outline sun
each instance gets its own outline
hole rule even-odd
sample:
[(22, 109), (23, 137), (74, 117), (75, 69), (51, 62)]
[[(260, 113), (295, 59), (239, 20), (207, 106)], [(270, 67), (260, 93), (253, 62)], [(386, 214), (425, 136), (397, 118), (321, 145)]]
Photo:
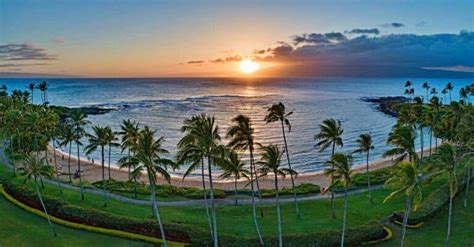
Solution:
[(245, 59), (240, 62), (240, 68), (243, 73), (248, 74), (252, 73), (256, 71), (260, 68), (260, 64), (255, 62), (250, 59)]

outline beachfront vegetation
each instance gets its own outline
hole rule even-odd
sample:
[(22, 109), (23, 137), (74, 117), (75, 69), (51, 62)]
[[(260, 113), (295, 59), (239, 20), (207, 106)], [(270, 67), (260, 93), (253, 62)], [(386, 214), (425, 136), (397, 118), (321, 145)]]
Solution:
[[(379, 223), (366, 227), (370, 220), (379, 220), (402, 207), (401, 201), (395, 197), (399, 194), (406, 194), (405, 210), (402, 217), (401, 245), (403, 246), (406, 229), (423, 202), (421, 194), (443, 187), (448, 199), (445, 203), (440, 195), (437, 208), (424, 210), (426, 214), (418, 217), (434, 216), (447, 202), (448, 206), (448, 220), (445, 242), (446, 246), (450, 240), (453, 203), (461, 185), (468, 191), (472, 164), (472, 154), (474, 147), (473, 106), (468, 102), (472, 93), (472, 85), (460, 91), (461, 100), (443, 104), (434, 94), (427, 105), (422, 98), (416, 96), (411, 82), (406, 82), (410, 102), (397, 105), (398, 121), (389, 135), (388, 142), (393, 148), (385, 153), (386, 156), (396, 156), (395, 166), (384, 173), (387, 185), (393, 191), (390, 195), (387, 190), (370, 192), (370, 200), (379, 202), (364, 220), (345, 216), (357, 210), (347, 207), (350, 198), (366, 198), (359, 195), (349, 196), (348, 191), (353, 183), (357, 186), (369, 186), (372, 173), (352, 175), (350, 155), (335, 152), (335, 147), (343, 145), (343, 131), (340, 120), (327, 119), (320, 125), (321, 131), (315, 135), (316, 146), (322, 151), (331, 146), (332, 150), (327, 174), (331, 182), (329, 189), (332, 195), (330, 211), (335, 219), (338, 204), (344, 203), (342, 221), (341, 240), (334, 232), (341, 225), (332, 223), (328, 218), (323, 226), (334, 225), (323, 231), (319, 229), (320, 236), (336, 235), (327, 239), (304, 235), (308, 226), (315, 223), (299, 216), (314, 217), (315, 211), (328, 212), (321, 209), (326, 202), (298, 202), (296, 196), (297, 187), (294, 183), (289, 153), (285, 136), (291, 129), (288, 118), (292, 112), (287, 113), (282, 103), (270, 106), (266, 122), (281, 122), (285, 152), (280, 152), (277, 146), (269, 146), (255, 153), (253, 131), (250, 118), (240, 115), (233, 119), (233, 124), (227, 132), (228, 146), (223, 145), (214, 116), (202, 115), (194, 116), (186, 120), (182, 129), (184, 135), (178, 145), (179, 152), (175, 161), (161, 157), (168, 152), (162, 148), (163, 137), (155, 138), (154, 131), (131, 121), (123, 122), (121, 148), (128, 153), (120, 163), (123, 168), (129, 169), (129, 182), (133, 184), (136, 198), (139, 186), (137, 179), (143, 170), (147, 171), (152, 207), (152, 214), (158, 224), (147, 222), (136, 223), (139, 230), (132, 227), (123, 229), (162, 238), (166, 246), (165, 234), (173, 240), (202, 244), (225, 245), (239, 239), (239, 243), (260, 244), (316, 244), (326, 245), (358, 243), (384, 237)], [(115, 229), (121, 225), (123, 220), (133, 222), (133, 219), (121, 218), (122, 211), (118, 211), (115, 200), (107, 200), (108, 181), (113, 181), (110, 175), (110, 148), (117, 145), (118, 133), (109, 127), (92, 126), (93, 133), (84, 133), (85, 126), (90, 124), (82, 113), (60, 114), (48, 106), (47, 83), (40, 88), (42, 104), (36, 105), (31, 103), (33, 90), (13, 92), (11, 96), (4, 94), (0, 99), (0, 120), (2, 124), (1, 133), (6, 141), (8, 153), (14, 164), (12, 176), (4, 181), (4, 185), (15, 179), (17, 169), (21, 171), (22, 177), (39, 179), (42, 189), (34, 182), (37, 193), (11, 186), (9, 192), (22, 199), (29, 192), (31, 201), (37, 195), (44, 211), (52, 210), (66, 219), (99, 224), (103, 227)], [(87, 154), (100, 149), (102, 170), (103, 207), (84, 199), (83, 184), (79, 159), (77, 172), (70, 171), (70, 157), (67, 174), (59, 174), (55, 164), (49, 164), (47, 156), (47, 145), (57, 139), (69, 147), (70, 156), (73, 142), (79, 151), (83, 137), (88, 137)], [(200, 167), (203, 186), (201, 191), (206, 207), (193, 208), (191, 214), (188, 208), (158, 210), (156, 200), (156, 175), (169, 179), (168, 171), (184, 164), (190, 165), (185, 177)], [(216, 206), (212, 167), (231, 172), (232, 176), (248, 174), (251, 189), (252, 207), (239, 206), (234, 209)], [(47, 185), (43, 185), (43, 178), (46, 174), (26, 171), (43, 171), (37, 167), (45, 167), (58, 175), (66, 175), (72, 182), (72, 175), (79, 180), (80, 194), (61, 189), (59, 182), (56, 191), (60, 196), (64, 207), (60, 210), (50, 201), (43, 203), (42, 194), (52, 189)], [(261, 198), (264, 193), (259, 187), (258, 178), (270, 174), (275, 175), (276, 225), (272, 217), (263, 217), (263, 211), (272, 216), (273, 207), (260, 205), (261, 217), (257, 219), (255, 197), (256, 193)], [(292, 180), (292, 191), (297, 218), (291, 221), (288, 212), (289, 206), (279, 203), (278, 173), (288, 171)], [(431, 154), (431, 138), (435, 138), (435, 150), (430, 158), (416, 153), (415, 140), (418, 134), (422, 136), (425, 129), (429, 129)], [(247, 237), (226, 234), (238, 234), (222, 223), (233, 214), (239, 215), (243, 231)], [(242, 155), (248, 151), (250, 156), (250, 170), (245, 173), (238, 152)], [(368, 152), (373, 146), (361, 135), (358, 152)], [(336, 186), (343, 186), (345, 200), (334, 199), (334, 194)], [(109, 178), (105, 177), (105, 150), (108, 146)], [(170, 222), (171, 216), (190, 225), (176, 227)], [(282, 167), (281, 156), (286, 153), (288, 168)], [(277, 227), (277, 234), (269, 232), (272, 223)], [(254, 155), (262, 155), (262, 162), (255, 162)], [(363, 184), (355, 182), (357, 177), (366, 178)], [(451, 94), (453, 86), (448, 84), (445, 89)], [(230, 162), (234, 167), (240, 167), (237, 173), (231, 169)], [(162, 210), (170, 214), (162, 214), (164, 223), (159, 215)], [(282, 221), (287, 221), (292, 227), (285, 227)], [(204, 211), (207, 215), (207, 222), (203, 223)], [(384, 197), (388, 203), (379, 205)], [(200, 237), (191, 238), (191, 234), (198, 234)], [(211, 188), (206, 189), (206, 178)], [(444, 143), (438, 148), (438, 139)], [(78, 196), (78, 200), (72, 199), (70, 195)], [(129, 205), (135, 211), (138, 205)], [(354, 227), (346, 231), (346, 225)], [(379, 207), (386, 209), (382, 214)], [(425, 148), (422, 140), (420, 148)], [(218, 233), (218, 225), (223, 228)], [(107, 218), (117, 219), (108, 222)], [(317, 217), (326, 217), (323, 213)], [(230, 225), (236, 222), (226, 221)], [(93, 199), (97, 196), (87, 195)], [(102, 215), (108, 213), (116, 215)]]

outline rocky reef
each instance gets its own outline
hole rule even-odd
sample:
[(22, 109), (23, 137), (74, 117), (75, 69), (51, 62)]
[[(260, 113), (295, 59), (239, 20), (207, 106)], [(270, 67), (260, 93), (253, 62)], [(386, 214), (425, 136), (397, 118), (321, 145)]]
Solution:
[(365, 102), (374, 103), (376, 109), (384, 113), (393, 117), (398, 117), (398, 113), (397, 106), (401, 104), (401, 103), (405, 103), (408, 102), (408, 98), (401, 96), (389, 96), (385, 97), (364, 97), (360, 99)]

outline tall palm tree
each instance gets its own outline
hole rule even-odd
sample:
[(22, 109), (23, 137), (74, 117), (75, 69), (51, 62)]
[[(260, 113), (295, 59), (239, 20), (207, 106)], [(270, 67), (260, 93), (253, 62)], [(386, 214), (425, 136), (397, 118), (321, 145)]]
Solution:
[(281, 216), (280, 209), (279, 192), (278, 177), (280, 176), (284, 177), (289, 174), (296, 176), (298, 175), (295, 171), (288, 168), (281, 168), (281, 158), (283, 154), (276, 145), (270, 145), (268, 146), (261, 146), (261, 161), (257, 162), (260, 166), (260, 176), (266, 176), (270, 173), (273, 173), (274, 177), (274, 182), (276, 194), (277, 219), (278, 229), (278, 242), (280, 247), (284, 246), (283, 245), (282, 235)]
[[(291, 132), (291, 126), (289, 118), (293, 113), (293, 111), (287, 112), (283, 103), (279, 102), (278, 104), (274, 104), (267, 109), (267, 114), (264, 119), (268, 125), (270, 123), (279, 121), (281, 125), (281, 128), (283, 136), (285, 151), (287, 159), (288, 165), (289, 170), (293, 170), (291, 165), (286, 136), (285, 131), (285, 125), (288, 129), (288, 132)], [(292, 174), (290, 174), (292, 184), (292, 188), (297, 218), (300, 219), (300, 212), (296, 195), (295, 184), (294, 179)]]
[(424, 114), (425, 114), (424, 106), (423, 101), (420, 97), (415, 97), (414, 102), (414, 112), (415, 116), (414, 117), (416, 120), (417, 126), (420, 132), (419, 132), (421, 152), (420, 159), (420, 164), (422, 163), (424, 154), (424, 138), (423, 129), (426, 125)]
[[(314, 138), (316, 142), (315, 147), (319, 149), (319, 152), (323, 152), (325, 150), (330, 146), (332, 147), (331, 154), (331, 158), (334, 154), (336, 145), (342, 148), (343, 144), (342, 135), (344, 131), (342, 128), (340, 120), (326, 119), (319, 126), (320, 130), (319, 133), (315, 134)], [(334, 193), (335, 192), (331, 191), (331, 197), (332, 213), (334, 220), (336, 217), (335, 210), (334, 197)], [(334, 178), (331, 178), (331, 183), (333, 182)]]
[(27, 87), (30, 91), (31, 95), (31, 103), (34, 104), (34, 95), (35, 83), (31, 82), (32, 83), (29, 83)]
[(420, 203), (422, 196), (422, 192), (421, 188), (423, 180), (423, 177), (421, 169), (415, 163), (411, 162), (401, 162), (396, 165), (393, 169), (390, 177), (385, 183), (388, 187), (394, 190), (390, 195), (385, 198), (384, 203), (401, 194), (405, 194), (406, 196), (405, 208), (404, 213), (402, 225), (400, 246), (403, 247), (404, 246), (404, 242), (409, 214), (413, 206), (412, 204), (413, 202)]
[(465, 89), (467, 88), (462, 87), (464, 88), (461, 88), (459, 93), (460, 97), (461, 100), (465, 101), (466, 104), (469, 103), (469, 94), (468, 96), (469, 92)]
[[(121, 132), (118, 134), (122, 136), (121, 141), (122, 154), (126, 149), (127, 151), (127, 161), (129, 161), (131, 157), (132, 152), (134, 149), (136, 145), (139, 133), (139, 129), (138, 124), (134, 121), (133, 121), (129, 119), (123, 121), (121, 127)], [(131, 178), (131, 169), (134, 167), (128, 167), (129, 181)], [(125, 164), (127, 162), (121, 162)]]
[(404, 85), (405, 89), (406, 87), (405, 91), (405, 95), (406, 93), (409, 97), (410, 102), (411, 100), (411, 89), (413, 85), (411, 81), (406, 81)]
[(417, 157), (415, 150), (414, 143), (416, 136), (416, 134), (413, 127), (399, 124), (396, 124), (392, 129), (388, 136), (387, 143), (388, 144), (395, 146), (395, 147), (387, 151), (382, 155), (385, 157), (398, 155), (394, 163), (399, 163), (407, 158), (410, 162), (414, 161)]
[[(434, 113), (435, 114), (433, 120), (434, 120), (432, 125), (431, 128), (432, 133), (434, 134), (437, 129), (439, 123), (440, 115), (440, 108), (442, 105), (438, 97), (434, 96), (430, 101), (430, 105), (431, 109)], [(435, 150), (437, 150), (438, 143), (438, 139), (436, 135), (434, 135), (435, 139)]]
[(35, 87), (41, 91), (42, 101), (43, 104), (47, 104), (48, 102), (47, 91), (49, 86), (47, 82), (45, 81), (44, 81), (40, 83)]
[(450, 104), (452, 101), (451, 93), (454, 88), (454, 87), (451, 82), (448, 82), (445, 88), (449, 93)]
[(329, 189), (338, 184), (344, 184), (344, 201), (343, 222), (341, 240), (341, 247), (343, 247), (345, 238), (346, 222), (347, 209), (348, 199), (348, 189), (352, 184), (352, 178), (351, 180), (352, 172), (352, 155), (346, 155), (342, 153), (337, 153), (332, 156), (330, 160), (326, 162), (325, 174), (331, 176), (331, 180), (332, 180), (331, 184), (328, 189)]
[[(250, 118), (244, 115), (239, 115), (232, 119), (232, 125), (228, 129), (226, 134), (226, 138), (230, 139), (227, 146), (234, 150), (244, 152), (248, 150), (250, 157), (250, 181), (252, 197), (252, 209), (253, 219), (257, 234), (259, 238), (260, 244), (264, 244), (263, 238), (262, 238), (259, 227), (256, 214), (254, 182), (254, 175), (257, 188), (257, 192), (261, 203), (261, 193), (259, 188), (257, 170), (255, 161), (254, 156), (254, 130)], [(263, 208), (260, 208), (262, 217), (263, 215)]]
[(428, 94), (430, 87), (428, 83), (429, 82), (425, 82), (422, 84), (422, 88), (426, 90), (426, 100), (428, 103), (429, 99), (429, 95)]
[(84, 200), (83, 186), (82, 181), (81, 169), (80, 148), (82, 145), (81, 139), (86, 135), (85, 126), (90, 125), (90, 121), (86, 120), (86, 115), (81, 111), (74, 111), (71, 115), (70, 119), (69, 119), (73, 134), (73, 139), (76, 145), (77, 149), (77, 163), (78, 169), (79, 181), (81, 192), (81, 200)]
[(45, 214), (50, 227), (52, 233), (55, 238), (57, 235), (51, 221), (45, 205), (40, 191), (37, 182), (37, 178), (45, 177), (50, 178), (53, 176), (53, 167), (46, 165), (44, 161), (45, 158), (38, 158), (36, 155), (31, 154), (24, 156), (24, 166), (19, 168), (23, 176), (25, 176), (25, 183), (31, 180), (31, 178), (34, 178), (34, 183), (36, 191), (42, 207)]
[(111, 180), (111, 151), (112, 147), (116, 147), (120, 145), (117, 143), (118, 139), (116, 135), (116, 131), (115, 133), (110, 126), (107, 126), (106, 129), (106, 137), (108, 148), (108, 179)]
[(237, 183), (239, 179), (243, 177), (248, 179), (249, 177), (250, 171), (245, 168), (246, 164), (240, 158), (238, 154), (234, 151), (227, 151), (225, 155), (226, 156), (222, 166), (223, 170), (222, 174), (220, 176), (221, 178), (225, 178), (225, 179), (233, 177), (234, 179), (235, 206), (236, 205), (238, 204)]
[(135, 174), (140, 173), (144, 170), (146, 170), (151, 190), (152, 208), (160, 229), (161, 236), (164, 246), (167, 246), (166, 238), (156, 201), (156, 187), (157, 179), (156, 174), (160, 174), (166, 181), (170, 182), (170, 176), (166, 169), (170, 168), (174, 168), (174, 163), (170, 160), (162, 157), (162, 156), (170, 153), (162, 147), (164, 139), (163, 136), (155, 140), (155, 131), (150, 130), (148, 126), (146, 126), (140, 131), (137, 143), (135, 153), (129, 162), (134, 163), (135, 169), (133, 172)]
[(365, 152), (366, 154), (366, 173), (368, 181), (367, 183), (369, 196), (369, 200), (372, 204), (371, 187), (370, 181), (369, 164), (369, 159), (370, 151), (374, 149), (374, 147), (372, 144), (372, 140), (370, 132), (365, 134), (361, 134), (357, 140), (356, 142), (358, 143), (358, 148), (353, 152), (360, 153)]
[(71, 158), (72, 148), (72, 144), (74, 141), (74, 133), (71, 125), (69, 124), (64, 124), (63, 126), (61, 140), (59, 144), (62, 147), (67, 147), (69, 144), (68, 159), (68, 173), (69, 183), (72, 183), (71, 172)]
[(101, 158), (102, 174), (102, 181), (104, 201), (104, 207), (108, 206), (107, 205), (107, 182), (105, 179), (105, 146), (109, 144), (108, 140), (107, 131), (107, 127), (93, 126), (92, 129), (93, 130), (93, 134), (88, 133), (87, 135), (89, 144), (85, 147), (86, 154), (89, 155), (95, 151), (100, 147)]
[(443, 95), (443, 99), (445, 103), (447, 101), (446, 96), (446, 95), (448, 92), (449, 91), (445, 88), (444, 89), (443, 88), (441, 92)]

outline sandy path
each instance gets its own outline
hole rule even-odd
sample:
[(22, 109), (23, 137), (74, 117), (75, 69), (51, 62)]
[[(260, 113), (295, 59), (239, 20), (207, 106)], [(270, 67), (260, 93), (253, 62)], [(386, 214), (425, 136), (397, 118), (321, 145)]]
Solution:
[[(81, 167), (83, 179), (90, 182), (102, 180), (102, 169), (99, 161), (95, 161), (94, 164), (81, 158)], [(321, 172), (316, 172), (312, 173), (305, 173), (298, 176), (295, 180), (295, 184), (309, 183), (316, 184), (322, 187), (328, 186), (329, 182), (328, 178)], [(64, 175), (61, 175), (61, 179), (68, 181), (68, 155), (59, 151), (56, 151), (58, 170)], [(171, 177), (171, 184), (177, 186), (182, 186), (201, 187), (203, 182), (198, 178), (187, 178), (183, 181), (181, 177)], [(111, 177), (116, 180), (124, 181), (128, 180), (128, 170), (115, 168), (112, 163), (111, 170)], [(392, 157), (375, 161), (370, 164), (370, 170), (376, 170), (390, 166), (393, 162)], [(233, 181), (214, 180), (215, 188), (230, 190), (234, 188)], [(259, 180), (260, 188), (269, 189), (273, 188), (274, 184), (272, 178), (262, 178)], [(71, 156), (71, 177), (76, 183), (78, 179), (74, 179), (74, 174), (77, 169), (77, 159), (75, 156)], [(288, 177), (279, 181), (281, 187), (291, 187), (291, 179)], [(53, 149), (50, 145), (48, 153), (48, 160), (50, 164), (54, 166)], [(359, 166), (354, 169), (354, 173), (365, 172), (365, 166)], [(238, 181), (238, 188), (243, 188), (248, 181)], [(143, 174), (140, 179), (142, 182), (147, 183), (147, 177)], [(166, 182), (160, 177), (158, 177), (158, 184), (166, 184)], [(105, 177), (108, 178), (107, 162), (106, 161)]]

